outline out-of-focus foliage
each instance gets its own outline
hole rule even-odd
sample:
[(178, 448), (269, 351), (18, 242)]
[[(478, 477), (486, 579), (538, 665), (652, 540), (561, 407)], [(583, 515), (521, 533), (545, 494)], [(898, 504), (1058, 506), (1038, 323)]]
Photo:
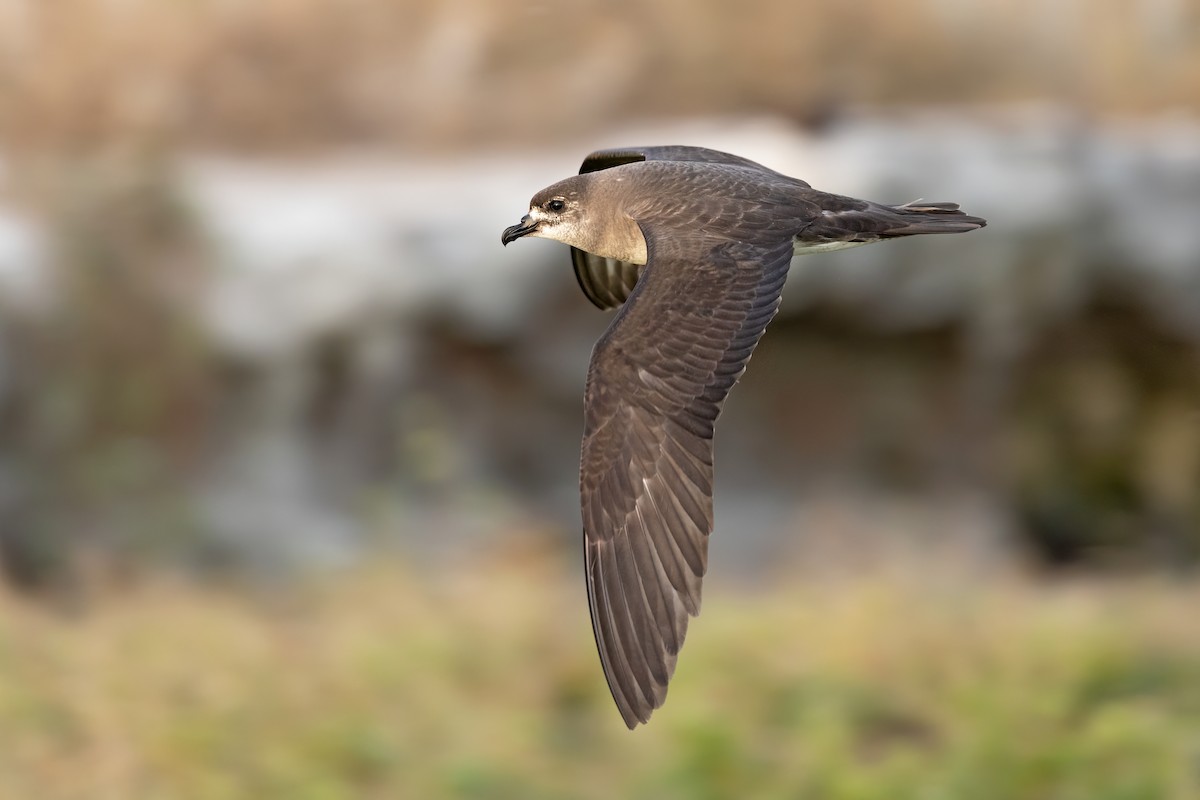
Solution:
[[(1186, 800), (1200, 796), (1200, 634), (1197, 586), (1142, 575), (1148, 565), (1186, 568), (1200, 558), (1200, 238), (1200, 1), (1192, 0), (621, 1), (357, 0), (0, 0), (0, 560), (10, 580), (0, 588), (0, 798), (655, 798)], [(831, 190), (887, 201), (952, 200), (991, 220), (987, 230), (807, 258), (793, 266), (783, 308), (722, 419), (713, 574), (665, 707), (647, 728), (626, 732), (602, 682), (579, 575), (561, 560), (579, 546), (575, 468), (586, 354), (607, 321), (574, 291), (564, 254), (543, 241), (501, 251), (497, 237), (538, 187), (571, 171), (591, 147), (674, 141), (713, 146), (730, 148)], [(1034, 563), (1112, 568), (1112, 578), (1008, 574), (1030, 552)], [(383, 562), (285, 582), (285, 566), (335, 564), (351, 556)], [(54, 603), (32, 603), (15, 588), (53, 588)], [(942, 547), (971, 566), (945, 569)]]
[(666, 706), (646, 728), (626, 732), (602, 684), (574, 571), (536, 552), (468, 564), (435, 580), (400, 567), (355, 572), (277, 592), (223, 591), (151, 582), (66, 620), (0, 597), (0, 794), (6, 797), (171, 798), (768, 798), (1054, 798), (1187, 800), (1200, 794), (1200, 637), (1195, 623), (1196, 589), (1146, 580), (1120, 585), (1085, 582), (1054, 588), (927, 568), (836, 578), (807, 573), (745, 595), (713, 582), (704, 616), (695, 623)]

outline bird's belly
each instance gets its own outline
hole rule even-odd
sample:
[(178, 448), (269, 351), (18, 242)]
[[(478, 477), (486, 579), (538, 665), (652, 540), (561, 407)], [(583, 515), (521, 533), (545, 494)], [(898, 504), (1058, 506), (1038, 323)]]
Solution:
[(819, 243), (805, 242), (798, 239), (794, 239), (794, 255), (798, 256), (800, 255), (834, 251), (859, 246), (870, 243), (871, 242), (851, 241), (839, 241)]

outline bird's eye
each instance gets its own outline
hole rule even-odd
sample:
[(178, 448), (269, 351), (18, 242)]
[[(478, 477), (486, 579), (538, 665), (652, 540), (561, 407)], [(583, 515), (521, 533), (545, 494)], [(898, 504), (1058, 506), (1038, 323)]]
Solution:
[(562, 212), (565, 208), (565, 202), (560, 199), (556, 199), (549, 201), (546, 205), (547, 209), (553, 212)]

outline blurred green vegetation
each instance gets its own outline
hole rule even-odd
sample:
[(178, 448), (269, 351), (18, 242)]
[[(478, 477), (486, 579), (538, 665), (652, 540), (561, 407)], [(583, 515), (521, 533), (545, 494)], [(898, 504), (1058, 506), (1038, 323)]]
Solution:
[(589, 633), (582, 588), (558, 558), (525, 555), (520, 560), (487, 560), (434, 572), (390, 564), (276, 590), (229, 591), (157, 581), (98, 600), (84, 617), (60, 618), (6, 596), (0, 604), (0, 796), (46, 798), (589, 798), (1043, 798), (1117, 800), (1200, 797), (1200, 631), (1194, 623), (1198, 587), (1147, 581), (1046, 586), (1012, 578), (893, 573), (854, 578), (813, 577), (744, 594), (712, 581), (705, 614), (695, 623), (667, 703), (647, 728), (626, 732), (605, 689)]

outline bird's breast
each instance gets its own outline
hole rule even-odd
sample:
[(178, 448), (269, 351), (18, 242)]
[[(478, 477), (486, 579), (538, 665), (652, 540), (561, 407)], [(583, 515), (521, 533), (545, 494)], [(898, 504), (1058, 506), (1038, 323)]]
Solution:
[(805, 242), (798, 239), (793, 239), (794, 255), (798, 256), (801, 255), (835, 251), (860, 246), (869, 242), (841, 241), (836, 241), (820, 243)]

